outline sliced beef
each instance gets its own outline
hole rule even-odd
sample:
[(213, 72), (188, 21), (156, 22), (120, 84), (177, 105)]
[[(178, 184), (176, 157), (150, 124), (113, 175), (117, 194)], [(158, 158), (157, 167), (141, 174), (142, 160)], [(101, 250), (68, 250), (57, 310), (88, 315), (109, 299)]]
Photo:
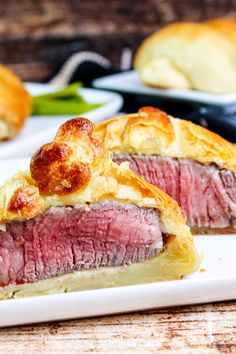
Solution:
[(180, 204), (190, 226), (201, 229), (208, 228), (214, 229), (231, 228), (236, 228), (236, 173), (224, 169), (220, 169), (215, 165), (203, 165), (195, 161), (188, 159), (176, 159), (165, 157), (149, 155), (114, 155), (112, 159), (118, 163), (129, 160), (131, 169), (140, 175), (149, 182), (155, 185), (167, 193)]
[(13, 283), (27, 283), (77, 270), (82, 270), (104, 266), (115, 266), (127, 264), (134, 262), (140, 262), (155, 255), (162, 249), (163, 241), (157, 211), (151, 208), (143, 208), (127, 204), (111, 202), (102, 202), (90, 206), (87, 211), (80, 205), (73, 207), (52, 207), (40, 216), (25, 222), (12, 222), (7, 224), (6, 232), (0, 231), (0, 285), (4, 286)]

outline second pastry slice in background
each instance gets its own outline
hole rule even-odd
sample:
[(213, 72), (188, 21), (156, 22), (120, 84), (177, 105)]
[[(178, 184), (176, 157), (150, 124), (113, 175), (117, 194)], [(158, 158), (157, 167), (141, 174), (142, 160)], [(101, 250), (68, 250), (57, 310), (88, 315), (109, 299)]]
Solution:
[(202, 127), (185, 120), (174, 118), (159, 109), (151, 107), (144, 107), (137, 113), (119, 117), (98, 124), (95, 129), (94, 136), (103, 140), (105, 145), (113, 154), (113, 160), (119, 163), (129, 160), (131, 169), (142, 176), (146, 180), (162, 189), (178, 202), (187, 218), (188, 223), (194, 233), (234, 233), (236, 229), (236, 147), (218, 135)]

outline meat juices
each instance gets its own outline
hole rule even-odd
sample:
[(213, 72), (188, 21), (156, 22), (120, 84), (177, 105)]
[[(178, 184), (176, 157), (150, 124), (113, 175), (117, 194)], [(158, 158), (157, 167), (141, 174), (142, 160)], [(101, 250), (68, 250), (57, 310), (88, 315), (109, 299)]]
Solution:
[(116, 266), (139, 262), (154, 256), (160, 252), (163, 246), (163, 239), (159, 221), (159, 217), (155, 209), (138, 207), (133, 205), (107, 201), (91, 205), (87, 212), (80, 204), (73, 207), (51, 207), (43, 214), (27, 221), (16, 221), (6, 224), (6, 232), (0, 230), (0, 287), (12, 284), (28, 283), (77, 270), (83, 270), (105, 266)]

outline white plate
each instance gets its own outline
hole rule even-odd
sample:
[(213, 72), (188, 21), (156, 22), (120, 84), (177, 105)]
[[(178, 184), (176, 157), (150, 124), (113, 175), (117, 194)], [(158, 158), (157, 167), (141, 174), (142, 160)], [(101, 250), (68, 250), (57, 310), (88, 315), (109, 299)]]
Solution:
[[(15, 138), (9, 141), (3, 142), (0, 143), (0, 159), (12, 157), (18, 157), (31, 156), (34, 151), (40, 146), (53, 138), (59, 126), (73, 116), (35, 116), (28, 119), (25, 126), (19, 135)], [(80, 93), (89, 103), (103, 103), (103, 106), (89, 112), (82, 113), (79, 115), (87, 118), (96, 123), (100, 121), (111, 117), (119, 111), (123, 103), (123, 99), (119, 94), (95, 89), (81, 88)], [(56, 90), (54, 86), (46, 84), (31, 83), (27, 83), (26, 86), (29, 91), (33, 96), (36, 95), (52, 92)]]
[(235, 104), (236, 102), (236, 92), (232, 93), (222, 94), (216, 94), (203, 92), (199, 91), (189, 90), (165, 89), (161, 89), (153, 88), (143, 85), (140, 80), (137, 72), (133, 71), (129, 71), (127, 72), (115, 74), (94, 80), (93, 82), (93, 86), (100, 89), (104, 89), (116, 91), (123, 93), (129, 93), (137, 95), (145, 95), (160, 98), (189, 101), (204, 104), (209, 104), (221, 106)]
[[(221, 236), (195, 236), (196, 246), (203, 257), (201, 268), (203, 272), (198, 272), (182, 280), (120, 287), (51, 295), (21, 299), (6, 300), (0, 301), (0, 326), (7, 326), (40, 322), (112, 314), (132, 311), (192, 304), (196, 304), (217, 301), (236, 299), (236, 282), (235, 261), (236, 235), (225, 235)], [(29, 164), (29, 159), (16, 159), (0, 162), (0, 184), (18, 170), (27, 168)]]

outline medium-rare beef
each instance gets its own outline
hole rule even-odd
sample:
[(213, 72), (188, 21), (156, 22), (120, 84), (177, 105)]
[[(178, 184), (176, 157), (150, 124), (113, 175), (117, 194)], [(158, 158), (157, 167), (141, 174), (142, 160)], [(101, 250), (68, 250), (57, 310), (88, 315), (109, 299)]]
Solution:
[(195, 161), (188, 159), (177, 159), (152, 155), (114, 155), (112, 159), (118, 163), (129, 160), (131, 169), (140, 175), (149, 182), (155, 185), (167, 193), (180, 204), (190, 226), (202, 229), (207, 228), (216, 229), (220, 229), (224, 228), (228, 229), (236, 227), (236, 173), (220, 168), (215, 165), (203, 165)]
[(116, 202), (104, 202), (91, 205), (88, 210), (80, 205), (73, 207), (51, 207), (42, 215), (27, 221), (10, 222), (6, 226), (6, 232), (0, 230), (0, 285), (2, 286), (14, 283), (27, 283), (77, 270), (83, 270), (103, 266), (115, 266), (140, 262), (157, 254), (163, 248), (163, 240), (159, 222), (159, 217), (155, 209), (139, 207)]

